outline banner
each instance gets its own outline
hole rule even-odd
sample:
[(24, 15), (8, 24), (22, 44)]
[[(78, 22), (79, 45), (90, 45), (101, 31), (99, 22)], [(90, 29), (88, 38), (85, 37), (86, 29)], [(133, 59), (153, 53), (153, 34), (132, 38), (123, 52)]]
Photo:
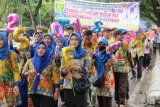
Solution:
[(141, 31), (146, 31), (148, 28), (148, 23), (145, 21), (140, 21), (140, 27)]
[(81, 24), (85, 26), (94, 26), (94, 22), (98, 20), (101, 20), (103, 23), (103, 27), (107, 27), (112, 28), (114, 27), (119, 28), (123, 28), (129, 30), (138, 30), (139, 28), (140, 23), (139, 8), (139, 2), (129, 2), (111, 3), (93, 2), (89, 1), (75, 0), (56, 0), (55, 3), (55, 9), (54, 16), (55, 14), (55, 19), (61, 19), (66, 18), (70, 20), (72, 22), (77, 19), (80, 19)]

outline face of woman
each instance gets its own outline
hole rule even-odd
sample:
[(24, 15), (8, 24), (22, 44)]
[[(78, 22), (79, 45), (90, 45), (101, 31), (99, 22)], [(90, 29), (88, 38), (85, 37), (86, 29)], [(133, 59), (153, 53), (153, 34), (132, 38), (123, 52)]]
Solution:
[(4, 43), (3, 39), (0, 39), (0, 47), (1, 49), (4, 45)]
[(50, 37), (49, 36), (45, 36), (44, 39), (45, 43), (49, 46), (50, 45), (52, 41)]
[(43, 55), (44, 57), (45, 52), (45, 48), (46, 48), (44, 44), (40, 44), (38, 48), (38, 56), (42, 57)]
[(38, 34), (36, 34), (34, 38), (35, 42), (39, 42), (40, 40), (40, 38)]
[(77, 47), (78, 45), (78, 38), (74, 35), (73, 35), (70, 40), (70, 46), (72, 46)]

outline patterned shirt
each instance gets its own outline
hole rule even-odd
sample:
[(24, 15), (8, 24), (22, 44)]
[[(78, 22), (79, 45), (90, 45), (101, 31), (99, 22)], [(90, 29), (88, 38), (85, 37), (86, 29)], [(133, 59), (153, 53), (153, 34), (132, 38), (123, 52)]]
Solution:
[(11, 52), (7, 58), (3, 60), (0, 60), (0, 106), (4, 105), (6, 104), (11, 106), (16, 105), (14, 104), (18, 102), (15, 102), (15, 101), (17, 97), (15, 95), (13, 91), (14, 83), (16, 84), (14, 85), (18, 85), (17, 83), (21, 81), (20, 74), (16, 60), (17, 55), (16, 54), (15, 52)]
[[(54, 92), (54, 88), (59, 88), (60, 78), (59, 72), (57, 68), (55, 63), (53, 61), (51, 65), (50, 65), (45, 69), (44, 69), (40, 75), (40, 79), (37, 90), (36, 94), (39, 94), (47, 96), (53, 97)], [(30, 71), (36, 74), (37, 73), (32, 63), (31, 59), (29, 59), (26, 64), (23, 70), (22, 74), (24, 74), (26, 72)], [(27, 77), (28, 83), (28, 94), (33, 94), (32, 88), (33, 89), (34, 82), (36, 75), (32, 75), (34, 76), (29, 76)]]

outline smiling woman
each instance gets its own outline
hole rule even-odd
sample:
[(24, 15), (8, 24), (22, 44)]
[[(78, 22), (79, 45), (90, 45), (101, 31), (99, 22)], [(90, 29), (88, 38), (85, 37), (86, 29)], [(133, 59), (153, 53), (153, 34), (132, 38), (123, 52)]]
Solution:
[(56, 68), (56, 64), (54, 63), (49, 55), (50, 55), (48, 46), (43, 42), (45, 41), (41, 41), (37, 46), (34, 55), (34, 57), (28, 60), (23, 70), (22, 74), (27, 78), (28, 86), (28, 93), (31, 97), (34, 107), (57, 107), (57, 103), (59, 90), (59, 84), (60, 80), (59, 76), (59, 72)]
[(2, 32), (0, 32), (0, 91), (1, 89), (0, 94), (0, 107), (4, 107), (5, 105), (5, 107), (16, 106), (18, 104), (17, 100), (20, 101), (18, 96), (19, 94), (19, 89), (18, 85), (20, 81), (19, 69), (18, 68), (16, 60), (16, 53), (14, 52), (10, 52), (9, 49), (8, 44), (8, 40), (6, 34)]

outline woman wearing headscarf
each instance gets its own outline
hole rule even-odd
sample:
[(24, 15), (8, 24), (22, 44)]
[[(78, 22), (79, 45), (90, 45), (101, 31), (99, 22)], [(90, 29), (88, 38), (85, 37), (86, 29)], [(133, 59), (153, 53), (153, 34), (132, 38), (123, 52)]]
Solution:
[(64, 67), (63, 62), (62, 64), (61, 71), (61, 75), (64, 79), (63, 87), (64, 91), (65, 105), (65, 107), (86, 107), (86, 91), (82, 92), (76, 91), (74, 87), (73, 78), (75, 78), (78, 80), (76, 81), (81, 81), (82, 76), (87, 75), (91, 65), (89, 60), (86, 55), (87, 55), (88, 52), (84, 49), (82, 49), (81, 44), (82, 40), (80, 34), (78, 33), (72, 33), (69, 38), (68, 45), (69, 46), (74, 46), (76, 51), (68, 53), (72, 55), (73, 55), (74, 58), (70, 60), (70, 67), (68, 68)]
[(137, 63), (137, 80), (140, 80), (142, 76), (142, 66), (143, 62), (141, 61), (143, 61), (144, 51), (144, 46), (146, 38), (146, 34), (141, 32), (138, 32), (137, 35), (136, 39), (132, 40), (130, 44), (132, 55), (132, 56), (134, 60), (134, 65), (135, 67)]
[(48, 34), (44, 35), (44, 40), (47, 45), (49, 49), (50, 56), (53, 58), (54, 54), (55, 55), (56, 43), (54, 39), (52, 34)]
[[(60, 68), (61, 65), (62, 51), (63, 46), (64, 47), (67, 47), (67, 43), (68, 44), (66, 39), (63, 37), (59, 37), (61, 38), (57, 38), (56, 43), (56, 56), (55, 61), (56, 59), (56, 65), (57, 63)], [(64, 80), (61, 76), (60, 81), (60, 95), (62, 102), (62, 106), (66, 105), (65, 104), (64, 100), (64, 96), (63, 83)]]
[(101, 37), (100, 39), (99, 37), (98, 44), (98, 49), (96, 52), (96, 48), (94, 53), (92, 57), (92, 58), (94, 61), (95, 66), (97, 73), (97, 78), (103, 78), (103, 85), (99, 87), (97, 87), (97, 93), (96, 91), (98, 101), (99, 103), (99, 107), (112, 107), (112, 99), (114, 92), (114, 77), (113, 73), (111, 66), (113, 61), (111, 60), (112, 56), (112, 54), (107, 52), (106, 47), (108, 46), (108, 42), (106, 38)]
[[(17, 50), (17, 47), (13, 47), (12, 41), (12, 37), (11, 36), (13, 35), (9, 35), (9, 37), (8, 41), (10, 46), (10, 50), (11, 50), (15, 51), (18, 55), (17, 59), (18, 63), (18, 65), (20, 72), (21, 72), (26, 62), (30, 57), (30, 50), (29, 45), (26, 50), (20, 51)], [(21, 97), (21, 101), (22, 103), (16, 107), (26, 107), (28, 106), (27, 102), (28, 104), (27, 97), (27, 89), (26, 78), (25, 80), (21, 74), (21, 82), (19, 84), (19, 89)], [(25, 32), (25, 33), (22, 35), (28, 39), (29, 42), (30, 40), (30, 36), (29, 34)]]
[(30, 43), (31, 47), (30, 45), (31, 53), (31, 57), (30, 55), (31, 59), (34, 55), (34, 51), (36, 50), (36, 47), (41, 40), (42, 40), (42, 36), (41, 33), (37, 32), (36, 31), (33, 35), (33, 40), (30, 41)]
[(27, 78), (28, 84), (28, 93), (31, 97), (34, 107), (57, 107), (58, 96), (59, 92), (59, 80), (60, 82), (59, 76), (59, 72), (54, 61), (51, 59), (48, 47), (42, 40), (37, 46), (34, 55), (34, 57), (28, 60), (23, 70), (23, 75)]
[(18, 99), (19, 89), (18, 85), (21, 79), (20, 78), (20, 74), (16, 60), (16, 53), (12, 51), (9, 51), (8, 40), (6, 34), (2, 32), (0, 32), (0, 106), (3, 107), (12, 107), (18, 104), (18, 102), (17, 102), (19, 98)]

